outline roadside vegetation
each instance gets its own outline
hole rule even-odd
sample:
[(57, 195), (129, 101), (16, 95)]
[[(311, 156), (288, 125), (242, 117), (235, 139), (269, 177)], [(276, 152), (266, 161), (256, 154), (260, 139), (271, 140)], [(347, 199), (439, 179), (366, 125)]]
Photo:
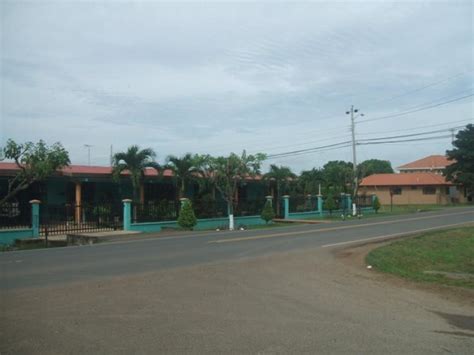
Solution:
[(474, 226), (426, 233), (407, 239), (394, 242), (371, 251), (366, 258), (366, 263), (378, 270), (406, 278), (414, 281), (434, 283), (444, 285), (474, 288)]

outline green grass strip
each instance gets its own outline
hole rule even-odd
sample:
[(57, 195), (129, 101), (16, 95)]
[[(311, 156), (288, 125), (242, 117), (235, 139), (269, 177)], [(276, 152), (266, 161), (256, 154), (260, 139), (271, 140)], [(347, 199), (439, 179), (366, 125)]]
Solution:
[(393, 274), (416, 281), (436, 283), (446, 285), (474, 288), (474, 226), (427, 233), (411, 238), (394, 242), (371, 251), (366, 258), (368, 264), (381, 271)]

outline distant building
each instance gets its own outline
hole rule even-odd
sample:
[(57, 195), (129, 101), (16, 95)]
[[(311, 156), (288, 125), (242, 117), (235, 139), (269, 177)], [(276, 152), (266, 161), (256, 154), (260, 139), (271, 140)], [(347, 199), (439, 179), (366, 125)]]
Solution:
[(446, 156), (436, 155), (432, 155), (398, 167), (400, 173), (390, 174), (375, 174), (364, 178), (360, 184), (359, 194), (365, 195), (369, 195), (373, 194), (377, 195), (381, 203), (387, 205), (391, 203), (400, 205), (411, 204), (439, 204), (464, 203), (470, 200), (465, 189), (451, 182), (447, 181), (442, 174), (445, 168), (454, 162), (447, 160)]
[(397, 168), (401, 173), (432, 173), (442, 175), (443, 171), (449, 165), (453, 163), (453, 161), (448, 160), (446, 156), (440, 155), (432, 155), (427, 157), (426, 157), (407, 164), (401, 166)]
[[(132, 197), (133, 193), (128, 172), (123, 172), (118, 180), (113, 179), (111, 167), (99, 166), (69, 165), (59, 170), (44, 181), (34, 183), (25, 190), (19, 192), (13, 199), (21, 204), (26, 204), (33, 199), (41, 199), (43, 205), (97, 205), (102, 203), (121, 204), (122, 199)], [(148, 168), (145, 172), (143, 182), (140, 188), (140, 199), (141, 203), (161, 201), (173, 201), (178, 196), (172, 170), (166, 169), (160, 177), (155, 169)], [(257, 199), (264, 199), (266, 188), (257, 178), (250, 178), (240, 187), (236, 196), (236, 200)], [(9, 179), (16, 175), (19, 169), (15, 163), (7, 162), (0, 162), (0, 198), (7, 194)], [(191, 198), (198, 193), (199, 187), (196, 182), (190, 182), (186, 188), (186, 195)]]

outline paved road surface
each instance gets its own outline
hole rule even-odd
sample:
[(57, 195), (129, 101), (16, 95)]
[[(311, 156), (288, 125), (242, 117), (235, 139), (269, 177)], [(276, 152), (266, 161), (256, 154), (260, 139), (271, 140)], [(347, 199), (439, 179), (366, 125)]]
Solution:
[(263, 255), (273, 252), (281, 252), (316, 247), (322, 247), (391, 236), (442, 227), (458, 225), (474, 221), (474, 208), (452, 208), (447, 210), (394, 217), (369, 219), (318, 225), (305, 225), (274, 229), (225, 232), (202, 232), (181, 237), (177, 236), (157, 239), (146, 239), (132, 242), (86, 246), (5, 253), (0, 256), (0, 263), (2, 271), (2, 282), (0, 287), (4, 289), (21, 287), (42, 286), (58, 283), (134, 273), (213, 262)]
[(413, 215), (326, 224), (251, 231), (193, 233), (185, 236), (142, 240), (90, 246), (8, 253), (0, 254), (2, 309), (0, 324), (0, 352), (16, 354), (27, 353), (60, 354), (99, 353), (286, 353), (444, 353), (469, 354), (474, 348), (473, 302), (454, 299), (408, 285), (395, 279), (366, 270), (357, 256), (335, 257), (334, 250), (365, 240), (376, 240), (407, 233), (459, 225), (474, 221), (474, 208), (461, 208)]

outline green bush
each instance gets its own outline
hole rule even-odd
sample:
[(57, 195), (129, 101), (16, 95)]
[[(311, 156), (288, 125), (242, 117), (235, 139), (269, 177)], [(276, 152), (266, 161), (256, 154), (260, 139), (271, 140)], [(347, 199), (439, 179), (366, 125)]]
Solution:
[(275, 214), (273, 209), (272, 204), (270, 200), (267, 200), (261, 214), (261, 219), (265, 220), (265, 221), (268, 225), (268, 222), (275, 218)]
[(195, 215), (190, 201), (186, 200), (182, 205), (177, 222), (178, 222), (179, 226), (185, 229), (190, 229), (191, 231), (196, 224), (197, 224), (197, 220)]
[(336, 209), (337, 208), (336, 203), (336, 202), (332, 193), (329, 193), (325, 202), (325, 208), (330, 211), (330, 215), (332, 215), (332, 211)]
[(377, 196), (375, 196), (375, 198), (373, 200), (372, 206), (376, 213), (378, 213), (378, 211), (381, 207), (381, 205), (379, 200)]

